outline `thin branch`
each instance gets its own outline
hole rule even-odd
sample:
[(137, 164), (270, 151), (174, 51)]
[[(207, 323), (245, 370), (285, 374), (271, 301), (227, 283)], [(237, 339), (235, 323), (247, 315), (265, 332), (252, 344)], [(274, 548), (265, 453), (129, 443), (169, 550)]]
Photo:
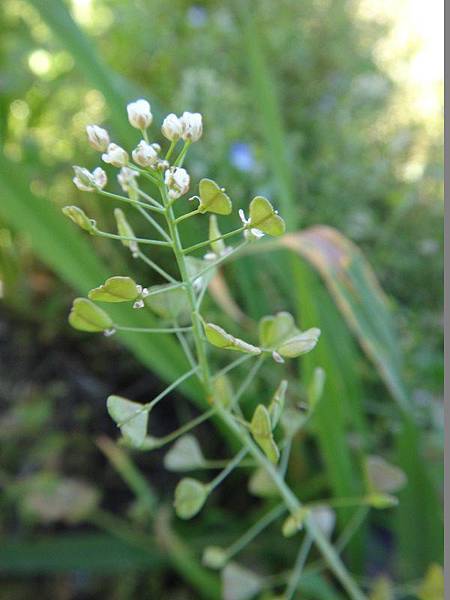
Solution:
[[(213, 239), (198, 243), (182, 250), (184, 255), (192, 252), (198, 249), (202, 248), (218, 241), (227, 239), (244, 231), (246, 227), (244, 226), (237, 229), (217, 237)], [(192, 215), (192, 212), (187, 214)]]
[(155, 206), (152, 206), (146, 203), (141, 202), (138, 200), (133, 200), (129, 198), (103, 190), (98, 189), (97, 191), (99, 194), (109, 198), (132, 205), (138, 205), (148, 210), (153, 210), (151, 211), (157, 212), (161, 214), (164, 212), (163, 207), (159, 208)]
[(117, 325), (113, 327), (119, 331), (124, 331), (142, 333), (174, 333), (190, 331), (192, 330), (192, 327), (164, 328), (144, 328), (123, 326)]
[(107, 238), (122, 241), (130, 241), (142, 244), (152, 245), (159, 246), (170, 247), (173, 245), (166, 241), (156, 240), (152, 240), (144, 238), (128, 237), (101, 231), (96, 229), (94, 234), (100, 237)]
[(153, 261), (145, 255), (139, 250), (137, 252), (137, 257), (144, 261), (145, 263), (158, 273), (169, 282), (175, 284), (182, 283), (178, 281), (168, 273)]

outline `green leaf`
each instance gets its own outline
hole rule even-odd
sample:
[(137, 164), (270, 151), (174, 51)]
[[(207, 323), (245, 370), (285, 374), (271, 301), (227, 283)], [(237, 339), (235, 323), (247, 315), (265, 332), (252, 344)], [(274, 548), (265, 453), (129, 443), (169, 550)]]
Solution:
[(369, 491), (374, 492), (393, 493), (398, 491), (404, 487), (407, 482), (406, 474), (399, 468), (389, 463), (382, 457), (374, 455), (370, 455), (366, 457), (365, 465)]
[(204, 323), (204, 329), (207, 340), (213, 345), (223, 349), (232, 350), (255, 355), (261, 354), (261, 349), (250, 344), (238, 338), (236, 338), (217, 325), (210, 323)]
[(294, 358), (307, 353), (314, 349), (317, 344), (320, 334), (320, 329), (316, 328), (311, 328), (294, 336), (294, 337), (288, 339), (278, 346), (276, 350), (282, 357), (290, 358)]
[(134, 281), (134, 280), (129, 277), (123, 276), (114, 276), (107, 279), (104, 284), (91, 290), (88, 295), (91, 300), (112, 303), (132, 301), (138, 297), (140, 293), (140, 289)]
[(251, 571), (231, 561), (222, 571), (222, 578), (223, 600), (248, 600), (256, 595), (263, 588), (263, 582), (261, 578)]
[(231, 200), (224, 190), (217, 185), (217, 183), (210, 179), (204, 178), (199, 182), (199, 194), (200, 198), (199, 211), (202, 213), (210, 212), (222, 215), (229, 215), (232, 210), (232, 204)]
[(175, 490), (175, 496), (174, 505), (177, 516), (183, 519), (189, 519), (195, 516), (202, 508), (208, 496), (209, 491), (207, 486), (195, 479), (191, 478), (183, 478), (178, 484)]
[(287, 380), (282, 380), (274, 394), (268, 408), (268, 411), (271, 419), (272, 429), (276, 427), (283, 413), (285, 404), (285, 398), (288, 385)]
[(82, 230), (86, 231), (92, 235), (96, 233), (96, 222), (88, 217), (82, 209), (76, 206), (67, 206), (62, 209), (63, 214), (72, 220), (72, 222), (79, 226)]
[(256, 408), (250, 424), (250, 430), (253, 437), (264, 453), (271, 462), (275, 464), (279, 461), (279, 450), (273, 438), (272, 431), (272, 424), (269, 412), (265, 406), (260, 403)]
[(285, 233), (286, 226), (284, 221), (278, 214), (267, 199), (261, 196), (257, 196), (251, 201), (249, 209), (250, 223), (249, 222), (250, 227), (255, 228), (271, 236), (279, 236)]
[(145, 405), (140, 404), (119, 396), (112, 395), (107, 398), (107, 409), (110, 416), (116, 423), (120, 429), (121, 433), (127, 442), (133, 447), (139, 448), (142, 444), (146, 436), (148, 421), (148, 410), (145, 409)]
[(197, 440), (192, 434), (186, 434), (179, 438), (165, 456), (164, 461), (164, 466), (170, 471), (176, 471), (174, 472), (192, 470), (202, 466), (205, 461), (201, 450)]
[(72, 308), (69, 317), (69, 322), (71, 326), (78, 330), (90, 332), (100, 332), (113, 328), (113, 321), (105, 311), (86, 298), (76, 298), (73, 302)]

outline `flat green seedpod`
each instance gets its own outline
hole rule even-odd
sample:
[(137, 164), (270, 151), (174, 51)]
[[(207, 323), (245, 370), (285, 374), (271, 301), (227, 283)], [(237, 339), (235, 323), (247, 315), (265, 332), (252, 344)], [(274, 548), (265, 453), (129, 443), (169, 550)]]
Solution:
[(274, 394), (268, 408), (269, 415), (271, 420), (272, 430), (276, 427), (283, 413), (285, 404), (285, 400), (288, 383), (286, 380), (282, 380)]
[(63, 214), (69, 218), (77, 225), (82, 229), (92, 234), (96, 233), (96, 222), (88, 217), (82, 209), (76, 206), (67, 206), (62, 209)]
[(259, 323), (259, 332), (260, 342), (263, 347), (271, 349), (276, 349), (279, 344), (283, 341), (299, 332), (298, 328), (296, 326), (294, 318), (289, 312), (283, 311), (273, 316), (272, 315), (263, 317)]
[(208, 496), (209, 490), (204, 484), (197, 480), (192, 478), (183, 478), (178, 484), (175, 490), (175, 496), (174, 505), (177, 516), (183, 519), (189, 519), (195, 516), (202, 508)]
[[(134, 232), (127, 220), (125, 214), (119, 207), (114, 210), (114, 216), (116, 221), (118, 233), (121, 236), (125, 238), (132, 238), (136, 237)], [(134, 255), (138, 250), (137, 242), (130, 240), (121, 240), (121, 242), (124, 246), (129, 248)]]
[(285, 233), (286, 226), (284, 221), (274, 209), (270, 202), (265, 198), (261, 196), (256, 196), (251, 202), (249, 208), (250, 226), (272, 236), (279, 236)]
[(100, 332), (113, 328), (113, 321), (105, 311), (86, 298), (76, 298), (73, 302), (70, 314), (68, 319), (71, 326), (78, 330), (90, 332)]
[(222, 571), (222, 592), (223, 600), (249, 600), (255, 597), (257, 593), (261, 591), (264, 586), (264, 582), (262, 578), (248, 569), (243, 567), (236, 563), (230, 561)]
[(213, 569), (222, 569), (226, 565), (228, 558), (226, 551), (222, 548), (218, 546), (207, 546), (204, 550), (202, 558), (202, 563), (206, 566)]
[(233, 397), (233, 389), (230, 378), (225, 374), (220, 374), (213, 379), (212, 384), (212, 404), (221, 406), (225, 408), (230, 407)]
[(210, 323), (204, 323), (204, 329), (207, 340), (213, 345), (223, 349), (232, 350), (255, 355), (261, 354), (261, 349), (233, 336), (217, 325)]
[(179, 438), (165, 456), (164, 461), (164, 466), (170, 471), (178, 472), (192, 470), (201, 467), (205, 461), (197, 439), (191, 434), (186, 434)]
[(134, 280), (129, 277), (123, 276), (114, 276), (107, 279), (104, 284), (91, 290), (88, 295), (91, 300), (112, 303), (134, 301), (139, 295), (141, 290), (134, 281)]
[(112, 395), (107, 398), (107, 409), (110, 416), (115, 421), (127, 443), (134, 447), (141, 447), (145, 439), (147, 430), (148, 420), (148, 412), (142, 404), (134, 402), (120, 396)]
[(366, 496), (365, 499), (366, 504), (373, 508), (381, 510), (397, 506), (399, 502), (396, 497), (388, 494), (378, 493), (373, 493)]
[(189, 311), (189, 301), (185, 289), (181, 287), (176, 288), (172, 288), (171, 284), (155, 285), (147, 289), (149, 294), (144, 300), (145, 304), (156, 314), (162, 318), (168, 320), (173, 320), (178, 318), (181, 314)]
[(270, 461), (275, 464), (279, 461), (279, 450), (273, 438), (272, 431), (272, 425), (269, 412), (264, 405), (260, 404), (256, 408), (250, 423), (250, 431), (256, 442)]
[(200, 199), (199, 210), (202, 213), (210, 212), (222, 215), (229, 215), (232, 210), (232, 204), (231, 200), (224, 190), (225, 189), (219, 187), (217, 183), (210, 179), (204, 178), (199, 182), (199, 195)]
[(297, 533), (298, 531), (302, 530), (307, 517), (311, 514), (311, 510), (305, 507), (300, 507), (295, 513), (288, 516), (285, 520), (282, 526), (282, 533), (284, 537), (291, 537)]
[(391, 493), (396, 492), (403, 488), (407, 481), (405, 473), (399, 468), (389, 463), (382, 457), (375, 455), (369, 455), (366, 459), (365, 464), (368, 486), (370, 491), (373, 492)]
[(312, 328), (292, 337), (283, 342), (276, 350), (283, 357), (290, 358), (294, 358), (311, 351), (316, 346), (321, 332), (319, 328)]
[(316, 367), (312, 375), (307, 389), (309, 409), (310, 411), (313, 410), (322, 397), (325, 383), (326, 375), (324, 370), (320, 367)]
[(209, 220), (209, 238), (212, 251), (219, 257), (226, 249), (225, 241), (222, 239), (218, 239), (221, 235), (216, 215), (211, 214)]
[(270, 476), (264, 468), (257, 468), (253, 473), (250, 478), (248, 484), (248, 491), (255, 496), (260, 497), (272, 497), (279, 496), (279, 491), (275, 484)]

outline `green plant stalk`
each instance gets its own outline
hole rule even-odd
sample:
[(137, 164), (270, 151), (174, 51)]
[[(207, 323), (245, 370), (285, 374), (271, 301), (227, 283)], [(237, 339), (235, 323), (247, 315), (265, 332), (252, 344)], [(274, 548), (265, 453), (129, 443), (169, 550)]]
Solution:
[[(191, 311), (194, 341), (203, 385), (208, 403), (210, 403), (211, 389), (211, 378), (202, 329), (201, 318), (196, 307), (196, 298), (192, 283), (188, 274), (183, 249), (172, 206), (168, 205), (165, 187), (161, 183), (160, 188), (163, 201), (166, 207), (166, 217), (170, 234), (173, 240), (173, 249), (179, 269), (181, 280), (185, 283)], [(259, 449), (247, 433), (236, 422), (232, 414), (221, 407), (217, 407), (217, 414), (228, 428), (238, 437), (243, 445), (253, 456), (258, 464), (265, 469), (278, 489), (290, 512), (294, 514), (300, 509), (302, 505), (274, 466)], [(319, 528), (312, 519), (307, 519), (305, 525), (309, 534), (319, 548), (328, 565), (347, 592), (352, 600), (366, 600), (366, 597), (349, 574), (340, 558)]]
[(288, 582), (288, 585), (284, 596), (285, 600), (292, 600), (294, 597), (303, 574), (306, 560), (312, 545), (313, 540), (308, 532), (305, 537), (299, 551), (295, 564)]

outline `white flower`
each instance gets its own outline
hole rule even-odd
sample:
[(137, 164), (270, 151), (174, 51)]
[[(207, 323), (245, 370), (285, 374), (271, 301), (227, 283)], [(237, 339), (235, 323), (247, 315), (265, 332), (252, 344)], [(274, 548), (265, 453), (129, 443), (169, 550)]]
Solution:
[(154, 146), (147, 143), (146, 141), (142, 140), (138, 145), (132, 152), (132, 157), (135, 163), (143, 167), (153, 166), (157, 161), (158, 157), (158, 153)]
[(87, 137), (90, 144), (95, 150), (103, 152), (106, 150), (110, 142), (109, 134), (106, 130), (96, 125), (88, 125), (86, 128)]
[(127, 192), (136, 187), (135, 179), (140, 175), (136, 171), (127, 167), (122, 167), (117, 177), (119, 183), (123, 191)]
[(190, 177), (186, 170), (182, 168), (177, 167), (173, 167), (165, 171), (165, 183), (169, 190), (168, 194), (170, 199), (176, 199), (185, 194), (186, 194), (189, 188), (190, 181)]
[[(256, 228), (247, 228), (244, 232), (245, 238), (250, 240), (253, 239), (259, 239), (263, 237), (264, 233), (260, 230)], [(246, 218), (244, 212), (241, 208), (238, 212), (239, 212), (239, 217), (245, 227), (250, 224), (252, 220)]]
[(75, 176), (73, 181), (77, 188), (83, 191), (93, 192), (97, 189), (103, 189), (107, 182), (107, 177), (105, 171), (98, 166), (92, 173), (86, 168), (78, 166), (74, 166)]
[(128, 118), (131, 125), (136, 128), (142, 130), (147, 129), (153, 121), (153, 116), (151, 112), (151, 108), (149, 102), (143, 99), (140, 99), (127, 105)]
[(178, 140), (181, 136), (183, 132), (183, 124), (181, 120), (175, 114), (171, 113), (164, 120), (162, 125), (161, 130), (163, 134), (168, 140), (173, 141)]
[(127, 165), (129, 157), (127, 152), (121, 147), (114, 143), (110, 143), (107, 148), (107, 152), (102, 155), (102, 160), (106, 163), (110, 164), (116, 167), (123, 167)]
[(182, 127), (182, 138), (189, 141), (194, 142), (198, 141), (202, 135), (203, 128), (202, 121), (202, 116), (200, 113), (196, 113), (184, 112), (180, 120)]

